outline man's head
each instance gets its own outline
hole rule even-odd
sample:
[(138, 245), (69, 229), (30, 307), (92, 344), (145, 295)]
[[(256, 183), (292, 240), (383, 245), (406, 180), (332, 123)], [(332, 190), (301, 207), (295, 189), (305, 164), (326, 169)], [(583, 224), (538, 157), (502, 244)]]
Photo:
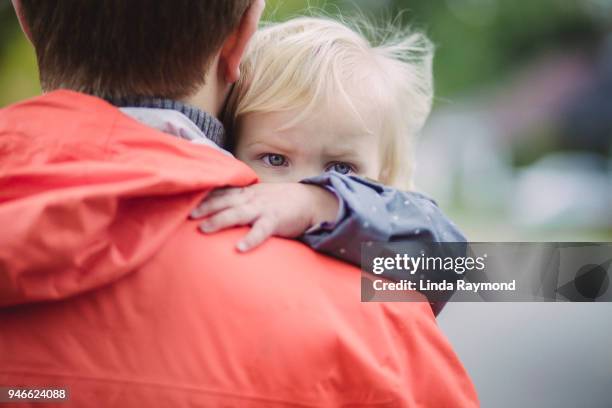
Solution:
[[(18, 15), (24, 31), (36, 49), (42, 87), (47, 91), (60, 88), (66, 88), (105, 97), (146, 96), (186, 99), (198, 92), (206, 81), (234, 82), (237, 78), (240, 60), (245, 46), (256, 28), (264, 4), (264, 0), (209, 0), (205, 1), (181, 0), (44, 0), (13, 0)], [(226, 88), (217, 84), (217, 88)]]

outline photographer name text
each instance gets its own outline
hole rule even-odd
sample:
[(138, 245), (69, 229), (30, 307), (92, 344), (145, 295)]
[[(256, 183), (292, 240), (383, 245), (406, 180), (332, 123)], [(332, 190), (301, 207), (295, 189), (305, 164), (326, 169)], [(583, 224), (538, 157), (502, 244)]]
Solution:
[(516, 280), (505, 282), (469, 282), (462, 280), (458, 280), (454, 282), (444, 280), (440, 282), (433, 282), (429, 280), (421, 280), (417, 282), (406, 280), (402, 280), (398, 282), (390, 282), (380, 279), (373, 281), (373, 288), (378, 291), (416, 291), (466, 291), (475, 293), (485, 291), (516, 291)]

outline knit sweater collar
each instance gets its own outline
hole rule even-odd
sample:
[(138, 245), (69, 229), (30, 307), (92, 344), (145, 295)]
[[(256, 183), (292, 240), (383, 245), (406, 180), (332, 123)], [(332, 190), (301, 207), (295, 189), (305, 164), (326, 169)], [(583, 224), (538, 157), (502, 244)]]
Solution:
[(174, 110), (180, 112), (192, 121), (203, 133), (206, 137), (220, 147), (224, 146), (225, 140), (225, 133), (223, 125), (218, 119), (204, 111), (194, 106), (170, 99), (145, 97), (127, 97), (123, 98), (105, 98), (110, 103), (121, 108), (149, 108)]

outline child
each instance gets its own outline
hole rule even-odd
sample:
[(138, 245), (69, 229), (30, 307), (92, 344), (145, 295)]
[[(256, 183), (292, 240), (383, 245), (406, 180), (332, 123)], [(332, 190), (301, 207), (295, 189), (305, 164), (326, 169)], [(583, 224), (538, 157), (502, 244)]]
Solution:
[[(231, 93), (224, 115), (224, 121), (231, 139), (229, 149), (257, 173), (263, 183), (243, 189), (226, 189), (211, 194), (194, 213), (194, 217), (210, 217), (201, 225), (204, 233), (239, 225), (252, 225), (251, 232), (237, 245), (240, 251), (250, 250), (272, 235), (299, 237), (314, 248), (353, 263), (359, 264), (361, 243), (369, 241), (465, 241), (464, 237), (428, 198), (416, 193), (398, 191), (411, 188), (412, 158), (410, 152), (410, 143), (425, 122), (431, 107), (433, 90), (431, 72), (432, 47), (425, 37), (419, 34), (395, 33), (375, 47), (360, 33), (338, 22), (323, 18), (304, 17), (262, 28), (252, 40), (241, 67), (241, 78)], [(326, 187), (332, 194), (306, 183)], [(365, 178), (393, 187), (387, 187)]]

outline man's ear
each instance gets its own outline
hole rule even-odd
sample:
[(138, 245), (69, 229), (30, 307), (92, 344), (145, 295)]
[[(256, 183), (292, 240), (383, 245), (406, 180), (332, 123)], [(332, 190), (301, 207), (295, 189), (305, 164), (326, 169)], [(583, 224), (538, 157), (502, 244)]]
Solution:
[(20, 0), (12, 0), (12, 3), (15, 10), (15, 12), (22, 30), (29, 41), (32, 43), (32, 39), (30, 30), (25, 20), (22, 9)]
[(234, 83), (240, 78), (240, 63), (249, 41), (256, 31), (262, 14), (265, 7), (265, 0), (254, 0), (244, 14), (239, 25), (226, 40), (223, 46), (220, 54), (225, 80), (230, 84)]

